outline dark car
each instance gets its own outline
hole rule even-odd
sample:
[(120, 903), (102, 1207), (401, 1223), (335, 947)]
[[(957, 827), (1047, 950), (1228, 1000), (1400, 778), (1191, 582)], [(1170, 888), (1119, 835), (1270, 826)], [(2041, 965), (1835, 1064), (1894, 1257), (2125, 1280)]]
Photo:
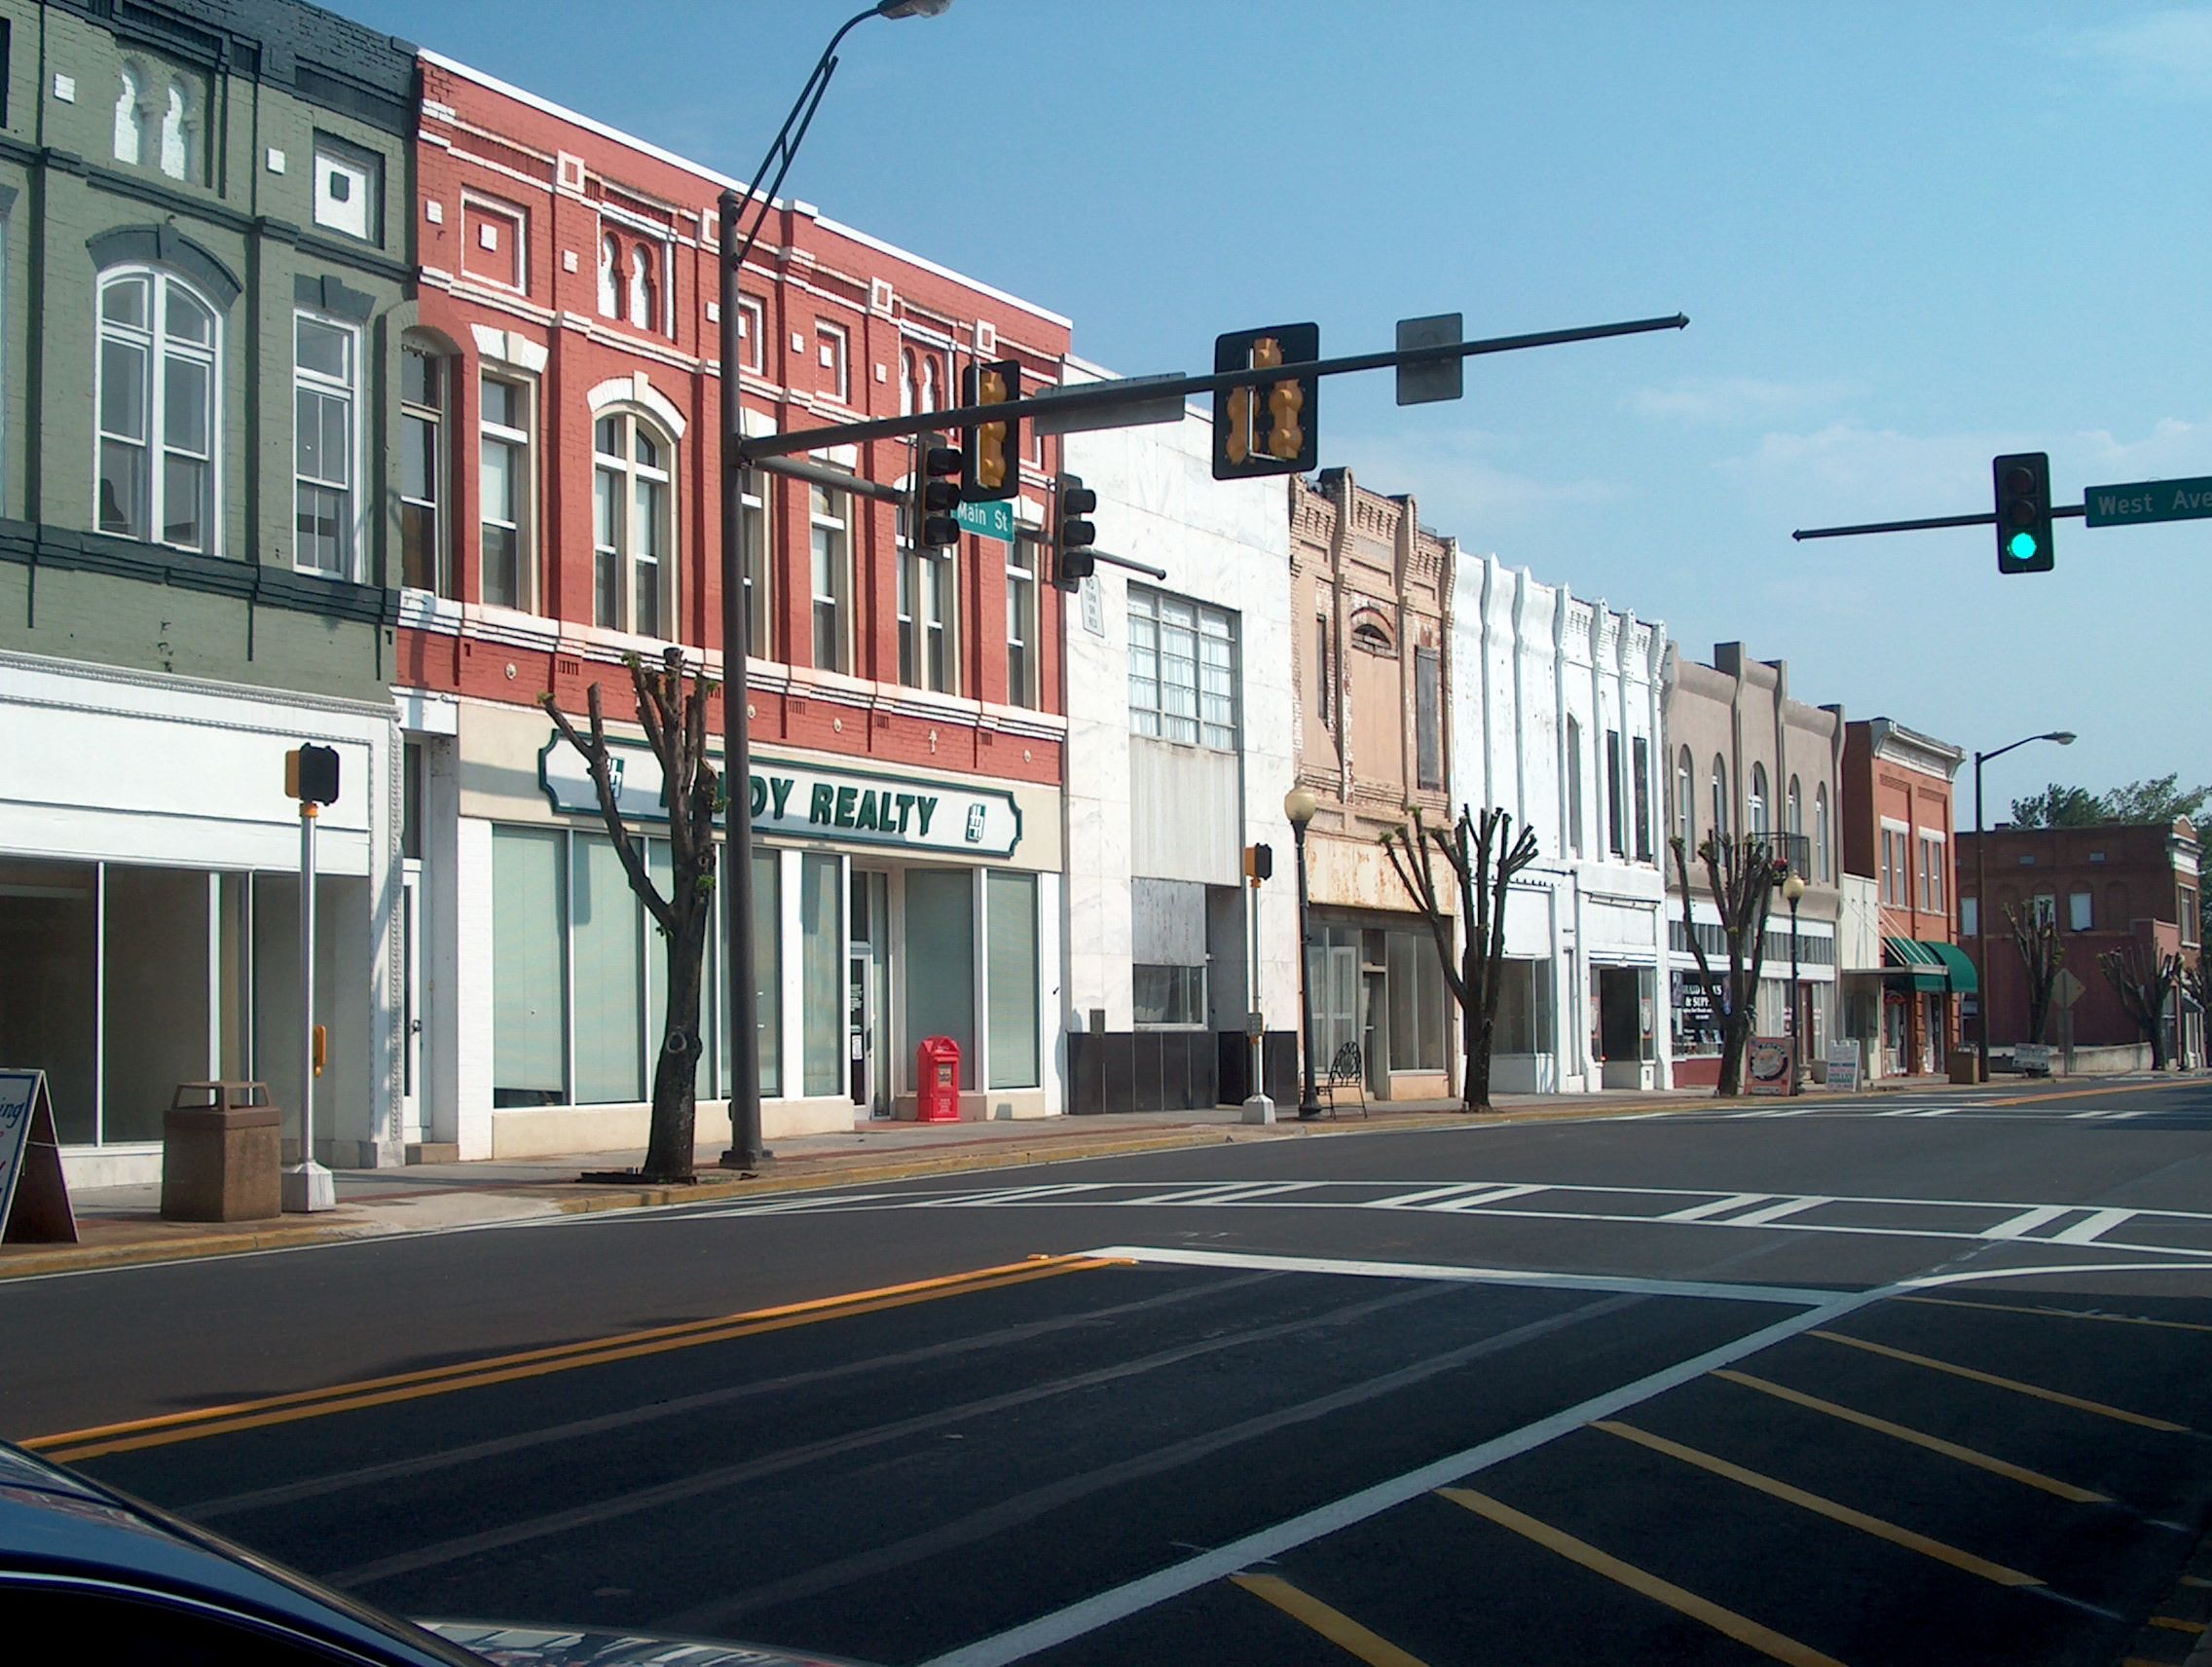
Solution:
[(520, 1667), (635, 1664), (680, 1659), (688, 1667), (838, 1667), (830, 1659), (761, 1648), (622, 1633), (455, 1621), (411, 1622), (383, 1612), (135, 1500), (0, 1443), (0, 1610), (12, 1637), (53, 1652), (132, 1667), (298, 1667), (311, 1662), (360, 1667), (483, 1667), (486, 1660)]

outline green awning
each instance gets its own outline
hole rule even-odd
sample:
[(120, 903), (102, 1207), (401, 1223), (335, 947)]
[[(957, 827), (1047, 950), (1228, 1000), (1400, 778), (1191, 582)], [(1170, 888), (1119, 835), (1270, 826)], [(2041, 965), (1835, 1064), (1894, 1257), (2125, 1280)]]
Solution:
[(1949, 970), (1945, 962), (1929, 946), (1918, 941), (1902, 937), (1884, 937), (1885, 964), (1890, 970), (1889, 981), (1892, 984), (1926, 993), (1943, 993), (1949, 986)]
[(1977, 970), (1972, 960), (1963, 948), (1951, 943), (1938, 941), (1926, 941), (1923, 946), (1933, 950), (1946, 965), (1949, 976), (1949, 988), (1954, 993), (1964, 994), (1976, 993), (1978, 989)]

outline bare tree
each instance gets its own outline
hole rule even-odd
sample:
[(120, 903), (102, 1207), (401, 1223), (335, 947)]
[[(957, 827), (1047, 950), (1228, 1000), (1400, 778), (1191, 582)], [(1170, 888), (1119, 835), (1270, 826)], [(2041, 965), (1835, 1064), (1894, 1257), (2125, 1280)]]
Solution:
[(700, 1056), (704, 950), (713, 918), (718, 858), (715, 820), (724, 801), (719, 775), (707, 757), (707, 705), (719, 685), (702, 677), (686, 678), (683, 649), (670, 646), (654, 670), (634, 654), (624, 658), (634, 685), (637, 718), (661, 769), (663, 799), (669, 817), (670, 895), (662, 897), (647, 868), (643, 841), (630, 833), (618, 804), (615, 767), (606, 734), (600, 684), (587, 689), (588, 734), (580, 734), (548, 692), (539, 699), (560, 732), (586, 761), (606, 826), (630, 883), (666, 944), (666, 1009), (662, 1038), (653, 1076), (648, 1146), (640, 1177), (663, 1183), (693, 1178), (697, 1074)]
[(1686, 843), (1679, 835), (1670, 841), (1680, 885), (1683, 926), (1700, 978), (1714, 1012), (1721, 1017), (1722, 1046), (1716, 1098), (1742, 1093), (1744, 1061), (1755, 1020), (1755, 998), (1762, 968), (1767, 922), (1775, 888), (1788, 871), (1786, 861), (1774, 857), (1764, 836), (1723, 837), (1709, 834), (1698, 847), (1714, 904), (1719, 914), (1727, 959), (1726, 978), (1714, 971), (1695, 925)]
[[(2046, 1040), (2046, 1030), (2054, 984), (2064, 961), (2064, 945), (2056, 928), (2055, 913), (2032, 910), (2024, 920), (2009, 905), (2004, 911), (2025, 971), (2028, 1013), (2026, 1043), (2039, 1046)], [(1988, 1024), (1988, 995), (1981, 994), (1982, 1023)]]
[[(1446, 980), (1460, 1013), (1463, 1051), (1462, 1110), (1489, 1111), (1493, 1049), (1504, 960), (1506, 901), (1511, 880), (1536, 859), (1538, 843), (1528, 826), (1513, 837), (1511, 817), (1499, 807), (1487, 808), (1479, 818), (1465, 805), (1449, 829), (1426, 829), (1419, 807), (1409, 806), (1413, 828), (1386, 831), (1380, 839), (1402, 882), (1427, 920)], [(1442, 853), (1456, 880), (1462, 943), (1455, 964), (1451, 916), (1435, 881), (1430, 851)]]
[(2152, 964), (2146, 968), (2139, 945), (2131, 943), (2120, 948), (2104, 952), (2098, 956), (2098, 965), (2125, 1010), (2151, 1044), (2153, 1069), (2163, 1070), (2168, 1062), (2164, 1022), (2164, 1013), (2169, 995), (2182, 977), (2182, 961), (2179, 953), (2153, 951)]

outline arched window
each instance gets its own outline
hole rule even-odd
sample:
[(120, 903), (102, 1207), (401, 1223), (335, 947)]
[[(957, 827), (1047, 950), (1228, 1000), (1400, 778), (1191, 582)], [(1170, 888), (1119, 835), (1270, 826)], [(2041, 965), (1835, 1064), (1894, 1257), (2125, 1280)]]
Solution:
[(1768, 809), (1768, 778), (1762, 762), (1754, 762), (1748, 800), (1748, 834), (1755, 837), (1764, 838), (1769, 832)]
[(923, 354), (921, 364), (920, 409), (924, 412), (932, 412), (940, 408), (939, 369), (939, 362), (935, 354)]
[(1712, 813), (1711, 832), (1714, 838), (1724, 841), (1729, 838), (1731, 823), (1726, 762), (1721, 756), (1715, 755), (1712, 768), (1711, 781)]
[(151, 94), (150, 90), (151, 76), (146, 65), (139, 58), (125, 59), (119, 73), (121, 91), (115, 109), (113, 154), (118, 161), (133, 165), (142, 164), (145, 154), (145, 138)]
[(629, 314), (631, 324), (644, 329), (657, 329), (659, 325), (657, 303), (657, 279), (654, 269), (655, 259), (651, 246), (640, 241), (632, 249), (629, 278)]
[(905, 416), (914, 414), (917, 409), (916, 400), (916, 357), (910, 349), (903, 349), (901, 355), (900, 388), (900, 415)]
[(612, 232), (603, 235), (600, 247), (598, 273), (599, 311), (604, 317), (616, 318), (622, 316), (618, 294), (619, 240)]
[(179, 277), (158, 268), (125, 267), (102, 274), (98, 286), (97, 455), (97, 518), (100, 532), (212, 554), (217, 546), (216, 517), (219, 411), (220, 320), (210, 304)]
[(1793, 862), (1805, 860), (1801, 855), (1804, 831), (1803, 826), (1803, 807), (1799, 778), (1792, 773), (1786, 789), (1785, 831), (1789, 837), (1791, 848), (1790, 856)]
[(161, 171), (173, 179), (191, 181), (197, 176), (194, 161), (199, 148), (199, 136), (202, 123), (193, 89), (180, 77), (171, 77), (166, 92), (161, 130)]
[(656, 426), (633, 412), (615, 411), (602, 415), (594, 425), (594, 623), (639, 635), (674, 638), (676, 614), (673, 504), (673, 444)]
[(1686, 849), (1695, 849), (1694, 799), (1694, 760), (1687, 747), (1680, 751), (1677, 767), (1675, 786), (1676, 809), (1676, 834), (1682, 841)]
[(1815, 809), (1815, 878), (1823, 884), (1831, 882), (1829, 805), (1825, 784), (1816, 787)]
[(400, 381), (401, 463), (399, 474), (402, 585), (455, 597), (450, 547), (452, 389), (453, 358), (447, 345), (422, 331), (403, 333)]

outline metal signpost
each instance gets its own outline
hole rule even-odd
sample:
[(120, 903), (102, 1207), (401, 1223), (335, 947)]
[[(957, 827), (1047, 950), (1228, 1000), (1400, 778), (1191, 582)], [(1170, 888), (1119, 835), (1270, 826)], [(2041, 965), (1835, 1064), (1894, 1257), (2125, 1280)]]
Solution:
[(311, 1213), (335, 1207), (334, 1176), (314, 1159), (313, 1103), (314, 1083), (322, 1065), (322, 1033), (314, 1019), (315, 966), (315, 836), (320, 805), (337, 800), (339, 782), (339, 756), (333, 748), (310, 745), (286, 754), (286, 793), (297, 800), (301, 822), (300, 895), (301, 1021), (300, 1037), (299, 1141), (300, 1162), (280, 1175), (281, 1208), (288, 1212)]

